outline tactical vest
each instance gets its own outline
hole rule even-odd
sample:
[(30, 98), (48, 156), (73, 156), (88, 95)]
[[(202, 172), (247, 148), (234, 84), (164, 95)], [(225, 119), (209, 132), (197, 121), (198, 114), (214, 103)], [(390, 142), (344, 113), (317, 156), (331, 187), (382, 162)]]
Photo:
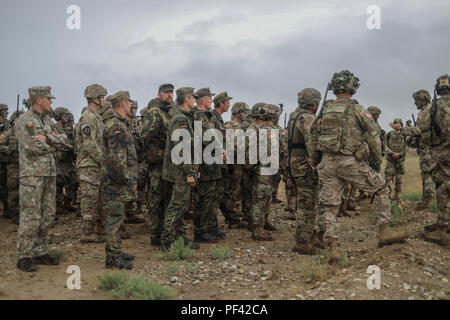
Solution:
[(306, 111), (294, 111), (290, 116), (288, 127), (288, 157), (292, 156), (295, 157), (306, 157), (307, 155), (305, 140), (303, 136), (299, 130), (295, 130), (295, 126), (297, 122), (299, 117), (303, 114), (309, 113)]

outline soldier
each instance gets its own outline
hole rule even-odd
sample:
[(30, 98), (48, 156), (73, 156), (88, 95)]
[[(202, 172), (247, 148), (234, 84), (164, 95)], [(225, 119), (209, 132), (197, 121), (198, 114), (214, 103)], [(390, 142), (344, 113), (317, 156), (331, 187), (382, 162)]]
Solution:
[[(195, 248), (199, 247), (197, 243), (189, 241), (185, 237), (184, 225), (183, 218), (189, 206), (191, 190), (195, 185), (199, 176), (197, 164), (193, 164), (192, 143), (194, 137), (193, 122), (193, 115), (191, 111), (194, 107), (195, 103), (195, 97), (194, 88), (188, 87), (184, 87), (177, 90), (177, 105), (173, 111), (168, 128), (164, 156), (162, 179), (168, 182), (166, 193), (170, 194), (170, 200), (167, 207), (162, 228), (161, 239), (161, 245), (163, 249), (168, 250), (177, 238), (182, 237), (185, 239), (185, 244), (190, 245)], [(190, 152), (181, 156), (189, 161), (178, 163), (172, 157), (172, 149), (179, 144), (186, 147)], [(175, 131), (181, 129), (190, 136), (190, 141), (172, 141), (172, 135)]]
[(284, 210), (289, 213), (287, 219), (292, 220), (296, 220), (297, 202), (297, 188), (295, 184), (295, 180), (291, 178), (290, 174), (289, 174), (287, 165), (288, 155), (288, 130), (284, 129), (281, 136), (281, 152), (283, 155), (282, 159), (280, 163), (280, 167), (282, 174), (282, 179), (285, 184), (285, 195), (287, 203), (286, 208), (285, 206)]
[[(195, 208), (194, 229), (195, 236), (194, 241), (199, 242), (216, 242), (221, 238), (225, 238), (225, 233), (218, 230), (217, 213), (219, 205), (216, 193), (217, 183), (221, 177), (221, 171), (220, 164), (206, 164), (204, 160), (198, 167), (200, 176), (196, 185), (195, 190), (197, 197)], [(201, 122), (203, 134), (210, 129), (219, 129), (217, 122), (213, 120), (213, 115), (211, 111), (212, 98), (215, 94), (210, 92), (210, 88), (201, 88), (196, 93), (196, 99), (197, 107), (192, 110), (194, 121)], [(202, 152), (211, 142), (202, 139)]]
[[(253, 187), (252, 192), (253, 203), (252, 214), (252, 240), (270, 241), (273, 240), (272, 235), (263, 229), (272, 230), (274, 229), (269, 220), (270, 206), (271, 206), (273, 190), (273, 175), (264, 175), (262, 170), (264, 166), (258, 158), (258, 162), (255, 166), (249, 163), (245, 165), (254, 172), (253, 176), (254, 180), (252, 184)], [(272, 130), (278, 130), (276, 126), (276, 121), (282, 112), (278, 106), (271, 104), (264, 104), (259, 109), (255, 127), (258, 129), (258, 152), (261, 153), (259, 149), (264, 145), (260, 138), (261, 137), (259, 133), (262, 130), (267, 130), (267, 146), (268, 150), (272, 150), (271, 145)], [(246, 145), (247, 155), (246, 159), (249, 159), (249, 145)], [(278, 153), (276, 156), (279, 156), (279, 148), (275, 149)]]
[[(71, 150), (59, 151), (57, 152), (55, 157), (56, 161), (57, 175), (56, 181), (57, 187), (57, 213), (69, 212), (73, 211), (72, 202), (75, 198), (77, 189), (78, 188), (77, 181), (75, 163), (75, 156), (73, 148)], [(54, 111), (54, 118), (56, 121), (56, 127), (58, 134), (66, 134), (71, 144), (74, 145), (73, 126), (70, 120), (71, 118), (71, 113), (67, 108), (61, 107), (57, 107)]]
[(174, 86), (170, 84), (164, 84), (159, 87), (158, 94), (158, 98), (150, 101), (147, 112), (143, 112), (142, 125), (140, 132), (143, 140), (143, 145), (146, 155), (146, 160), (150, 166), (149, 173), (149, 192), (147, 209), (151, 222), (151, 229), (150, 236), (152, 245), (157, 246), (161, 245), (161, 236), (165, 213), (170, 200), (169, 186), (169, 182), (162, 179), (164, 155), (166, 147), (169, 124), (171, 118), (169, 112), (173, 106), (173, 92)]
[[(231, 195), (232, 203), (235, 205), (234, 208), (237, 212), (238, 202), (241, 201), (241, 207), (245, 201), (248, 195), (243, 195), (242, 191), (241, 186), (243, 182), (243, 174), (244, 168), (243, 164), (237, 164), (237, 159), (236, 155), (237, 147), (237, 140), (234, 147), (235, 153), (235, 164), (231, 164), (227, 167), (231, 170), (231, 176), (229, 180), (230, 183), (229, 188)], [(247, 119), (250, 109), (248, 105), (244, 102), (235, 102), (232, 107), (232, 116), (231, 121), (225, 123), (226, 129), (241, 130), (245, 133), (249, 126)]]
[[(228, 190), (230, 175), (228, 165), (224, 164), (221, 169), (222, 177), (217, 183), (217, 195), (220, 209), (226, 220), (230, 228), (243, 228), (246, 226), (240, 220), (239, 216), (235, 210), (232, 201), (230, 190)], [(223, 120), (222, 115), (228, 111), (230, 107), (230, 100), (233, 98), (228, 96), (227, 91), (217, 94), (214, 98), (214, 108), (213, 113), (214, 119), (217, 123), (219, 129), (225, 140), (226, 134), (226, 128)]]
[(131, 109), (131, 103), (130, 96), (128, 91), (119, 91), (112, 96), (111, 101), (113, 113), (109, 113), (105, 123), (104, 136), (104, 144), (105, 156), (102, 168), (103, 176), (103, 191), (107, 205), (105, 231), (105, 236), (106, 240), (105, 245), (106, 258), (105, 267), (131, 270), (133, 266), (129, 261), (135, 259), (132, 255), (122, 252), (121, 247), (121, 237), (119, 231), (125, 216), (125, 205), (130, 202), (136, 199), (138, 173), (138, 164), (136, 151), (133, 137), (127, 126), (127, 120), (130, 121), (134, 115)]
[(11, 216), (11, 221), (15, 224), (19, 225), (19, 188), (20, 184), (19, 179), (19, 166), (18, 143), (14, 126), (17, 121), (17, 118), (25, 112), (21, 110), (18, 110), (13, 113), (10, 119), (11, 126), (5, 134), (0, 135), (0, 153), (3, 159), (5, 159), (7, 164), (7, 180), (6, 184), (8, 189), (8, 195), (9, 213)]
[[(417, 137), (413, 137), (407, 140), (410, 147), (415, 148), (419, 157), (422, 180), (422, 189), (423, 193), (422, 200), (416, 207), (417, 210), (422, 210), (428, 207), (428, 205), (435, 197), (435, 185), (432, 178), (431, 169), (431, 149), (429, 143), (426, 142), (427, 137), (424, 135)], [(414, 92), (413, 96), (414, 102), (418, 110), (420, 110), (417, 116), (417, 126), (421, 127), (430, 121), (430, 116), (431, 104), (430, 106), (431, 97), (427, 90), (422, 89)]]
[[(434, 97), (430, 111), (429, 121), (422, 121), (414, 127), (405, 127), (401, 129), (403, 134), (410, 135), (419, 136), (424, 143), (428, 143), (431, 147), (431, 167), (432, 177), (435, 184), (438, 212), (437, 223), (430, 226), (425, 227), (424, 240), (444, 246), (449, 245), (450, 219), (450, 157), (449, 153), (450, 147), (450, 125), (449, 121), (450, 117), (450, 76), (446, 74), (437, 78), (435, 86), (435, 93), (441, 97), (439, 98)], [(394, 128), (393, 124), (389, 125)]]
[(93, 84), (86, 88), (84, 94), (88, 104), (82, 113), (80, 118), (74, 129), (77, 153), (76, 164), (80, 186), (80, 203), (82, 219), (82, 230), (81, 243), (87, 243), (94, 242), (99, 243), (105, 241), (100, 233), (97, 233), (97, 227), (103, 228), (103, 221), (102, 207), (100, 194), (102, 177), (101, 176), (101, 166), (104, 159), (103, 150), (104, 143), (103, 138), (104, 125), (101, 117), (99, 111), (103, 106), (107, 92), (105, 88), (98, 84)]
[(137, 101), (132, 100), (131, 105), (131, 112), (132, 116), (130, 120), (127, 120), (128, 128), (133, 137), (137, 156), (138, 158), (139, 173), (139, 177), (137, 183), (136, 211), (134, 209), (134, 201), (130, 202), (126, 204), (126, 216), (124, 222), (126, 224), (138, 224), (145, 223), (145, 219), (139, 215), (142, 213), (142, 203), (145, 198), (145, 190), (146, 182), (148, 174), (148, 164), (144, 160), (144, 152), (142, 142), (142, 138), (139, 131), (138, 126), (138, 120), (136, 115), (138, 107)]
[[(11, 127), (7, 118), (8, 114), (8, 105), (0, 103), (0, 139), (5, 139), (6, 132)], [(8, 200), (8, 191), (6, 183), (0, 183), (0, 200), (3, 205), (3, 218), (11, 218), (11, 214), (9, 211)], [(0, 181), (7, 181), (7, 165), (6, 158), (2, 157), (0, 160)]]
[(321, 99), (321, 93), (313, 88), (306, 88), (298, 93), (298, 108), (289, 116), (288, 131), (288, 144), (287, 169), (288, 173), (293, 180), (297, 191), (296, 233), (295, 238), (296, 242), (293, 251), (303, 254), (314, 254), (321, 241), (317, 242), (323, 235), (317, 236), (316, 228), (318, 189), (318, 180), (317, 171), (312, 168), (309, 162), (308, 145), (310, 142), (310, 135), (309, 131), (314, 120), (317, 109)]
[(403, 123), (401, 119), (397, 118), (393, 121), (395, 129), (386, 135), (386, 150), (387, 154), (386, 159), (387, 159), (385, 171), (385, 180), (387, 185), (388, 185), (395, 180), (395, 194), (392, 199), (398, 201), (401, 190), (402, 182), (402, 177), (405, 173), (405, 158), (407, 150), (406, 139), (401, 133), (401, 128), (403, 127)]
[[(387, 224), (391, 221), (390, 210), (389, 190), (382, 177), (366, 163), (371, 156), (377, 164), (381, 162), (381, 147), (373, 117), (364, 108), (351, 98), (359, 86), (359, 79), (349, 71), (345, 70), (334, 74), (331, 84), (331, 88), (337, 97), (335, 101), (328, 101), (323, 108), (311, 127), (311, 162), (313, 166), (317, 166), (320, 184), (318, 221), (320, 232), (324, 234), (323, 241), (330, 244), (330, 263), (336, 262), (341, 258), (337, 247), (338, 239), (338, 227), (336, 219), (345, 185), (349, 183), (366, 192), (375, 193), (375, 205), (379, 221), (379, 246), (401, 241), (408, 236), (403, 232), (393, 232)], [(322, 154), (320, 162), (318, 151)]]
[(28, 272), (37, 270), (36, 264), (54, 265), (59, 264), (58, 259), (47, 254), (47, 247), (49, 239), (48, 230), (55, 220), (56, 182), (55, 149), (69, 146), (67, 138), (64, 134), (56, 134), (56, 129), (47, 113), (51, 106), (53, 97), (50, 86), (36, 86), (28, 89), (31, 104), (32, 108), (19, 117), (15, 126), (18, 143), (20, 171), (20, 186), (19, 190), (20, 206), (20, 221), (17, 244), (18, 269)]

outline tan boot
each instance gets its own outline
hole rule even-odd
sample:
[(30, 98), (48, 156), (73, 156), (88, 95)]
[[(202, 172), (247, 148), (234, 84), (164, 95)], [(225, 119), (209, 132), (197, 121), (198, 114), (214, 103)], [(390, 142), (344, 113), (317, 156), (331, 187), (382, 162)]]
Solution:
[(94, 232), (86, 234), (83, 234), (81, 237), (80, 242), (83, 243), (100, 243), (105, 242), (105, 238), (102, 236)]
[(346, 209), (348, 210), (355, 211), (356, 211), (356, 203), (354, 201), (350, 200), (347, 203)]
[(347, 217), (352, 217), (352, 215), (346, 210), (348, 201), (342, 200), (340, 207), (339, 206), (339, 211), (337, 216), (340, 217), (344, 216)]
[(128, 232), (127, 231), (124, 225), (125, 224), (122, 224), (119, 230), (119, 232), (121, 239), (130, 239), (131, 237), (130, 233)]
[(329, 264), (331, 264), (338, 263), (341, 258), (341, 256), (340, 252), (338, 248), (338, 244), (337, 240), (333, 240), (330, 242), (329, 259)]
[(310, 243), (305, 244), (297, 241), (292, 249), (293, 252), (296, 252), (301, 254), (314, 255), (316, 252), (316, 247), (314, 246)]
[(324, 248), (323, 241), (323, 234), (319, 234), (316, 232), (315, 231), (311, 240), (311, 245), (312, 245), (317, 248)]
[(379, 241), (378, 246), (380, 247), (394, 243), (399, 243), (401, 242), (408, 237), (408, 234), (404, 231), (395, 231), (386, 224), (384, 224), (379, 226), (379, 230), (378, 235)]
[(449, 236), (447, 232), (447, 227), (443, 226), (437, 225), (435, 231), (428, 232), (424, 234), (424, 240), (426, 241), (435, 243), (442, 246), (445, 246), (449, 244)]
[(416, 205), (415, 209), (418, 210), (423, 210), (427, 209), (429, 204), (432, 200), (433, 199), (422, 199), (424, 200), (420, 202)]
[(252, 234), (252, 238), (253, 240), (266, 241), (272, 241), (274, 240), (269, 233), (264, 230), (262, 226), (255, 226), (254, 230)]

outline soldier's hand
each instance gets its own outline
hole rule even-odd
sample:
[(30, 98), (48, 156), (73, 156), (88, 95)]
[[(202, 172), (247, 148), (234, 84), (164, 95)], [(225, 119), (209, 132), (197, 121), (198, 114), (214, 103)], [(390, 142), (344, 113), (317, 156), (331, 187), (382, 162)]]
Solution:
[(395, 159), (398, 159), (400, 156), (400, 154), (398, 153), (393, 153), (392, 157)]
[(47, 138), (43, 135), (42, 134), (38, 134), (37, 137), (40, 141), (46, 143)]
[(192, 185), (195, 184), (195, 178), (192, 176), (188, 176), (186, 179), (188, 184)]
[(412, 123), (411, 120), (407, 120), (406, 122), (406, 126), (411, 127), (412, 127)]

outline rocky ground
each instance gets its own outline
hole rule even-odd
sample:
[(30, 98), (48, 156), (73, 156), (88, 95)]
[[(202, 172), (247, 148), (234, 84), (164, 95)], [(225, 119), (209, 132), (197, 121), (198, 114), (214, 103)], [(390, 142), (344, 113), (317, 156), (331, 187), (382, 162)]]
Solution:
[[(161, 260), (158, 256), (158, 249), (150, 245), (148, 224), (128, 225), (127, 228), (132, 237), (123, 241), (124, 251), (135, 254), (134, 268), (130, 273), (144, 276), (174, 289), (176, 293), (175, 299), (372, 299), (450, 299), (449, 273), (450, 269), (450, 249), (423, 241), (421, 234), (424, 226), (435, 222), (437, 216), (429, 210), (414, 211), (415, 202), (401, 200), (403, 212), (396, 224), (409, 230), (410, 238), (404, 243), (378, 248), (376, 232), (369, 202), (365, 200), (355, 216), (340, 218), (342, 240), (341, 249), (345, 253), (339, 265), (329, 266), (326, 261), (326, 250), (314, 256), (301, 255), (291, 252), (296, 222), (287, 219), (283, 204), (273, 205), (272, 218), (279, 231), (272, 233), (276, 241), (266, 242), (254, 242), (247, 230), (227, 230), (227, 238), (215, 244), (203, 244), (193, 257), (177, 262)], [(97, 288), (99, 277), (110, 270), (104, 268), (104, 244), (82, 244), (76, 239), (80, 233), (80, 219), (72, 215), (58, 216), (57, 223), (51, 231), (53, 246), (64, 252), (60, 266), (41, 266), (37, 273), (22, 273), (16, 266), (15, 245), (18, 226), (0, 218), (0, 251), (2, 255), (0, 262), (0, 299), (104, 299), (110, 297)], [(81, 272), (81, 290), (69, 290), (65, 284), (69, 275), (65, 272), (70, 265), (79, 265)], [(380, 267), (381, 289), (368, 290), (367, 281), (371, 274), (366, 271), (371, 264)], [(218, 256), (217, 251), (228, 252), (231, 256), (224, 258)], [(188, 237), (192, 237), (192, 222), (188, 221)]]

